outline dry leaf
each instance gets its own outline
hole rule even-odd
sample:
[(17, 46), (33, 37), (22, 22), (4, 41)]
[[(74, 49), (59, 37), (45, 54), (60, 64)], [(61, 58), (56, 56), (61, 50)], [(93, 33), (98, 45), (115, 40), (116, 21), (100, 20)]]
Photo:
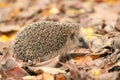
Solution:
[(41, 74), (42, 75), (38, 75), (32, 80), (43, 80), (43, 75)]
[(0, 40), (1, 42), (5, 42), (9, 41), (9, 39), (6, 35), (2, 35), (1, 37), (0, 35)]
[(34, 80), (35, 78), (35, 76), (25, 76), (21, 79), (26, 80)]
[(77, 66), (84, 67), (82, 68), (88, 67), (88, 64), (92, 64), (93, 62), (92, 58), (90, 57), (92, 56), (85, 56), (79, 57), (79, 56), (75, 58), (75, 63)]
[(43, 79), (41, 80), (54, 80), (54, 76), (48, 73), (43, 73)]
[(59, 13), (59, 9), (55, 6), (57, 5), (53, 5), (51, 9), (50, 10), (50, 14), (58, 14)]
[(29, 69), (35, 72), (40, 71), (38, 70), (43, 70), (41, 71), (46, 72), (52, 74), (65, 73), (65, 71), (59, 69), (48, 67), (29, 67)]
[(119, 32), (120, 30), (120, 18), (118, 18), (116, 22), (115, 27)]
[(23, 77), (28, 74), (22, 69), (18, 67), (15, 67), (15, 68), (4, 71), (3, 74), (5, 78), (12, 78), (16, 80), (22, 80), (22, 76)]
[(11, 54), (9, 49), (7, 48), (3, 48), (3, 56), (1, 58), (0, 62), (1, 64), (5, 64), (8, 59), (12, 58), (12, 54)]
[(81, 36), (83, 36), (87, 42), (88, 41), (89, 41), (97, 39), (98, 35), (99, 37), (100, 35), (95, 34), (93, 28), (90, 27), (84, 28), (81, 27), (80, 30)]
[(60, 74), (56, 74), (55, 76), (55, 80), (67, 80), (67, 79), (64, 74), (58, 73)]
[(65, 13), (66, 15), (71, 17), (76, 16), (80, 14), (80, 11), (75, 9), (67, 9)]
[(6, 7), (8, 8), (1, 8), (0, 11), (0, 22), (7, 21), (8, 19), (9, 14), (12, 10), (12, 8), (10, 7)]
[(100, 80), (116, 80), (119, 75), (117, 72), (113, 72), (109, 73), (105, 73), (100, 75), (97, 79)]
[(8, 6), (9, 4), (2, 2), (0, 2), (0, 8), (3, 8)]
[(21, 18), (29, 18), (36, 14), (39, 10), (40, 11), (41, 8), (38, 6), (32, 6), (28, 8), (29, 9), (22, 12), (20, 12), (17, 16)]
[(62, 65), (66, 67), (70, 70), (70, 76), (71, 74), (70, 78), (77, 80), (78, 80), (84, 76), (81, 76), (81, 74), (78, 68), (73, 62), (74, 61), (68, 61), (64, 64)]
[(11, 12), (8, 17), (8, 20), (12, 20), (14, 16), (15, 17), (20, 11), (20, 10), (21, 9), (17, 8)]
[(20, 1), (22, 0), (16, 0), (16, 1), (13, 5), (13, 7), (18, 7), (16, 8), (24, 9), (28, 8), (29, 5), (31, 1), (29, 0)]
[(6, 48), (3, 48), (3, 56), (1, 57), (0, 64), (0, 73), (5, 72), (3, 71), (11, 69), (17, 66), (17, 64), (14, 58), (13, 58), (11, 53), (9, 52), (11, 51)]
[(102, 74), (101, 69), (92, 68), (92, 69), (87, 72), (88, 76), (93, 79), (96, 79)]
[(6, 33), (13, 31), (19, 31), (20, 30), (20, 26), (16, 25), (4, 25), (4, 24), (0, 26), (0, 32), (5, 33)]
[(5, 48), (10, 48), (13, 42), (11, 41), (9, 41), (5, 43), (0, 41), (0, 51), (3, 51), (3, 48), (7, 47)]
[(118, 0), (102, 0), (108, 3), (110, 5), (115, 5), (113, 4), (117, 3)]
[(49, 60), (43, 62), (39, 62), (35, 63), (35, 66), (42, 66), (51, 67), (55, 67), (59, 61), (60, 55), (57, 56)]

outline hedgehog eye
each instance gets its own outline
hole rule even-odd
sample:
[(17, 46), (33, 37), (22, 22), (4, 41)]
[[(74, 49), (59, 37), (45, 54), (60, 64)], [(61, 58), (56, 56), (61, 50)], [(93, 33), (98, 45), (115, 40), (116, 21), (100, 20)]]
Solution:
[(70, 36), (71, 40), (73, 40), (75, 35), (75, 33), (72, 33)]
[(82, 37), (80, 37), (79, 39), (79, 43), (80, 42), (84, 41)]

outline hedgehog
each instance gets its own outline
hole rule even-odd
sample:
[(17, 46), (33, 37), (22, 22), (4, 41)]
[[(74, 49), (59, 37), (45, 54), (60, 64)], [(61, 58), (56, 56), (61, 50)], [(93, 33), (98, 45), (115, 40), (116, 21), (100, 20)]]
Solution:
[(75, 23), (64, 23), (48, 21), (38, 21), (40, 22), (35, 22), (31, 24), (25, 25), (22, 30), (17, 33), (13, 46), (14, 53), (17, 54), (17, 57), (22, 60), (26, 62), (26, 61), (30, 60), (32, 61), (36, 59), (40, 58), (40, 61), (45, 61), (55, 57), (59, 55), (63, 55), (69, 53), (69, 51), (78, 47), (86, 47), (86, 44), (82, 37), (80, 37), (79, 32), (79, 25)]

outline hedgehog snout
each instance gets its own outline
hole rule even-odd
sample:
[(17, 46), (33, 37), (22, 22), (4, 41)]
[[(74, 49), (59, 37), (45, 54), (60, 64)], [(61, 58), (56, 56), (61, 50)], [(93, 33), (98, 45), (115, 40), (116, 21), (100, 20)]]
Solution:
[(88, 48), (88, 45), (82, 37), (79, 37), (78, 39), (80, 44), (79, 47), (82, 48)]

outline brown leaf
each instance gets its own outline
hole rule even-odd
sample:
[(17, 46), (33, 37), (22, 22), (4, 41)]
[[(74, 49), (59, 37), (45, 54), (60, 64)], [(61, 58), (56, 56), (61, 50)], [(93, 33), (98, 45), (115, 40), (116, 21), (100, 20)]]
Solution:
[(99, 80), (116, 80), (118, 76), (119, 76), (117, 72), (112, 72), (110, 73), (105, 73), (99, 76), (98, 79)]
[(18, 14), (18, 17), (23, 18), (29, 18), (36, 14), (41, 8), (38, 6), (32, 6), (28, 8), (28, 10), (21, 12)]
[(59, 61), (59, 59), (60, 55), (57, 56), (49, 60), (42, 62), (38, 63), (40, 62), (35, 63), (35, 66), (44, 66), (51, 67), (55, 67)]
[(36, 72), (40, 70), (43, 70), (41, 71), (46, 72), (52, 74), (65, 73), (65, 71), (55, 68), (47, 67), (43, 66), (45, 67), (29, 67), (30, 70)]
[(43, 73), (43, 79), (41, 80), (54, 80), (54, 76), (48, 73)]
[(80, 49), (76, 49), (72, 52), (78, 54), (82, 53), (80, 54), (87, 54), (91, 52), (87, 49), (85, 48), (78, 48)]
[(55, 80), (67, 80), (67, 79), (64, 74), (59, 73), (59, 75), (58, 73), (55, 77)]
[(10, 53), (8, 48), (3, 48), (3, 54), (4, 54), (1, 59), (0, 62), (1, 64), (5, 64), (7, 60), (11, 58), (12, 56), (12, 54)]
[[(70, 75), (70, 78), (76, 79), (74, 80), (78, 80), (82, 77), (84, 76), (81, 76), (81, 74), (78, 68), (72, 61), (73, 60), (69, 61), (68, 61), (64, 64), (62, 65), (66, 67), (70, 70), (71, 77)], [(61, 64), (62, 64), (62, 63), (61, 62)]]
[(120, 19), (118, 17), (115, 27), (115, 30), (116, 28), (119, 32), (120, 30)]
[(2, 51), (4, 47), (7, 47), (7, 44), (3, 42), (0, 42), (0, 51)]
[(22, 69), (18, 67), (15, 67), (15, 68), (8, 70), (4, 71), (3, 74), (5, 78), (12, 78), (16, 80), (22, 80), (22, 77), (28, 74)]
[(20, 29), (21, 28), (17, 25), (6, 25), (4, 24), (0, 26), (0, 32), (5, 33), (6, 33), (13, 31), (19, 31)]
[(26, 9), (29, 5), (31, 1), (30, 0), (20, 1), (22, 0), (17, 0), (13, 5), (13, 7), (16, 7), (22, 9)]
[(7, 21), (10, 13), (12, 10), (12, 8), (11, 7), (7, 7), (5, 8), (1, 8), (0, 11), (0, 22)]
[(42, 80), (43, 79), (43, 75), (41, 74), (42, 75), (38, 75), (32, 80)]
[(93, 61), (91, 57), (89, 56), (83, 56), (81, 57), (76, 57), (75, 61), (77, 66), (85, 67), (89, 65), (86, 65), (94, 62)]
[(35, 76), (25, 76), (21, 79), (26, 80), (34, 80), (35, 78)]
[(0, 64), (0, 71), (1, 73), (5, 71), (6, 70), (8, 70), (17, 66), (17, 64), (15, 60), (12, 56), (12, 55), (9, 50), (8, 48), (3, 48), (3, 56), (1, 57)]

